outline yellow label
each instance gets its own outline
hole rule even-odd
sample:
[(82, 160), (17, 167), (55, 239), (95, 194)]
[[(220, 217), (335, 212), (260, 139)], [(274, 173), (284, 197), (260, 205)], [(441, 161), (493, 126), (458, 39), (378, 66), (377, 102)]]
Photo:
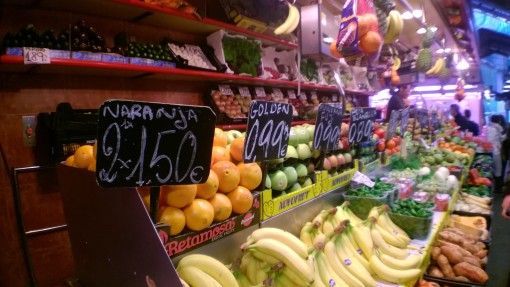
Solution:
[(262, 209), (261, 216), (262, 220), (264, 220), (282, 213), (288, 210), (298, 206), (318, 196), (321, 190), (320, 185), (316, 183), (306, 187), (294, 192), (273, 198), (272, 195), (272, 190), (266, 190), (262, 192)]

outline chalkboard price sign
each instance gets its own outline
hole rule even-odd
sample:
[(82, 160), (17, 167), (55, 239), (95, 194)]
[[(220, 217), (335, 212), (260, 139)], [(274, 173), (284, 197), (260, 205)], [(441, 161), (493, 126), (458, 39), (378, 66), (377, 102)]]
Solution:
[(376, 117), (376, 108), (353, 108), (351, 112), (349, 132), (349, 143), (358, 143), (367, 141), (371, 138), (372, 134), (372, 129), (373, 123)]
[(406, 109), (401, 110), (401, 133), (403, 134), (406, 132), (410, 115), (410, 108), (406, 108)]
[(247, 125), (247, 135), (245, 140), (244, 153), (244, 162), (251, 162), (282, 158), (286, 155), (290, 129), (291, 125), (293, 111), (291, 105), (282, 103), (263, 101), (252, 101), (250, 108)]
[(315, 129), (314, 134), (314, 139), (313, 143), (314, 149), (324, 151), (336, 150), (338, 148), (338, 144), (340, 137), (340, 128), (342, 121), (342, 109), (328, 104), (320, 104), (318, 110)]
[(388, 126), (386, 134), (386, 139), (390, 139), (391, 138), (395, 135), (398, 124), (399, 119), (401, 114), (400, 111), (394, 110), (392, 110), (388, 124)]
[(98, 141), (96, 175), (97, 182), (101, 187), (136, 186), (156, 186), (172, 184), (193, 184), (206, 182), (208, 176), (216, 116), (209, 107), (204, 107), (128, 101), (111, 100), (104, 103), (100, 109), (98, 125)]

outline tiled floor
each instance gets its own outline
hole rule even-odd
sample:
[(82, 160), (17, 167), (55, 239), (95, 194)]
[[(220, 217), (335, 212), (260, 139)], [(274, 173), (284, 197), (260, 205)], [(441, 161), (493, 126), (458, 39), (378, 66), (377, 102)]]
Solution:
[(501, 215), (501, 203), (504, 196), (498, 193), (495, 197), (493, 207), (493, 214), (491, 226), (491, 231), (492, 239), (489, 252), (489, 261), (487, 270), (490, 278), (487, 286), (492, 287), (510, 287), (510, 280), (509, 276), (510, 272), (510, 220), (504, 219)]

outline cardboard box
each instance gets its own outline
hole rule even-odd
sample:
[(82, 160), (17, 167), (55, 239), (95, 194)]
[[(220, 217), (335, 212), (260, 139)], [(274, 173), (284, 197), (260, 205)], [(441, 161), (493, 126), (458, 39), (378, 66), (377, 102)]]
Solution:
[(322, 177), (322, 181), (321, 185), (322, 191), (321, 193), (327, 193), (336, 189), (344, 187), (349, 185), (354, 174), (358, 169), (358, 161), (356, 160), (354, 164), (353, 168), (347, 170), (335, 176), (331, 176), (326, 172)]
[(297, 191), (273, 198), (271, 189), (265, 190), (262, 193), (262, 208), (261, 219), (265, 220), (280, 214), (288, 210), (298, 206), (313, 199), (321, 194), (321, 190), (320, 183), (316, 182), (316, 183), (301, 189)]
[(380, 159), (378, 159), (366, 164), (360, 164), (360, 172), (367, 174), (381, 167), (381, 163)]

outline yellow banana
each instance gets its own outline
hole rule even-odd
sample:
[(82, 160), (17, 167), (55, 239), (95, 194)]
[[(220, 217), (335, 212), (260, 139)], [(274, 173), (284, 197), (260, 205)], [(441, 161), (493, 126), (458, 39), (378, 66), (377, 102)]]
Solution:
[(299, 12), (296, 7), (290, 4), (288, 4), (289, 9), (289, 13), (285, 21), (273, 31), (275, 35), (279, 35), (284, 33), (289, 30), (294, 23), (296, 18), (299, 17)]
[(332, 268), (327, 259), (325, 254), (323, 250), (319, 250), (315, 255), (315, 261), (317, 262), (317, 266), (316, 273), (319, 273), (323, 284), (327, 286), (344, 287), (350, 286), (341, 278), (337, 274)]
[(410, 281), (418, 277), (421, 273), (420, 269), (415, 268), (411, 269), (403, 270), (398, 270), (385, 265), (374, 253), (370, 259), (370, 265), (379, 278), (389, 282), (400, 284)]
[(322, 225), (324, 221), (325, 221), (329, 214), (334, 213), (336, 212), (336, 208), (326, 210), (326, 209), (320, 211), (318, 215), (312, 220), (312, 223), (316, 226), (321, 230), (322, 230)]
[(336, 214), (337, 220), (341, 221), (345, 220), (349, 220), (349, 222), (353, 225), (358, 224), (362, 222), (362, 220), (351, 211), (348, 207), (351, 203), (347, 201), (345, 201), (341, 206), (337, 207), (338, 210)]
[(326, 286), (324, 282), (329, 282), (329, 280), (325, 281), (322, 280), (321, 276), (321, 272), (319, 268), (319, 265), (317, 257), (317, 253), (315, 253), (309, 257), (309, 260), (311, 260), (313, 264), (315, 272), (314, 273), (314, 281), (312, 285), (312, 287), (329, 287), (329, 284), (327, 285)]
[(406, 248), (407, 246), (406, 241), (398, 237), (391, 234), (385, 229), (376, 222), (373, 227), (376, 228), (382, 236), (385, 241), (389, 244), (399, 248)]
[(348, 271), (364, 284), (364, 286), (374, 287), (376, 286), (376, 282), (373, 278), (370, 273), (355, 257), (351, 256), (348, 253), (345, 248), (345, 238), (344, 234), (339, 234), (341, 235), (336, 236), (335, 241), (336, 252), (338, 257)]
[(426, 75), (434, 75), (439, 73), (445, 66), (445, 62), (444, 58), (440, 57), (442, 58), (437, 59), (435, 63), (432, 68), (429, 69), (426, 73)]
[(257, 259), (253, 257), (248, 261), (246, 268), (246, 273), (245, 271), (246, 276), (252, 285), (255, 285), (261, 283), (261, 281), (258, 281), (257, 270), (258, 269), (260, 260)]
[(275, 265), (279, 263), (280, 261), (274, 257), (268, 254), (263, 253), (258, 251), (259, 250), (250, 250), (249, 253), (251, 253), (253, 257), (254, 257), (259, 260), (268, 264), (269, 265)]
[[(406, 242), (407, 246), (411, 240), (407, 233), (399, 227), (392, 221), (387, 212), (388, 211), (383, 211), (385, 212), (380, 212), (380, 216), (378, 218), (378, 223), (391, 234), (400, 238), (404, 240)], [(387, 205), (386, 208), (388, 208)]]
[(235, 272), (234, 275), (238, 283), (239, 287), (251, 287), (252, 285), (246, 276), (241, 272)]
[(258, 284), (262, 283), (263, 282), (268, 278), (269, 272), (271, 268), (265, 263), (261, 261), (258, 261), (257, 264), (255, 264), (256, 267), (253, 274), (254, 278), (254, 281)]
[(383, 263), (389, 267), (396, 269), (403, 270), (408, 269), (417, 268), (420, 263), (421, 263), (422, 257), (418, 255), (411, 255), (411, 254), (406, 258), (402, 260), (400, 259), (394, 258), (386, 254), (379, 252), (379, 254), (377, 254), (379, 258)]
[[(283, 267), (281, 271), (280, 272), (293, 284), (286, 286), (308, 286), (308, 284), (301, 279), (293, 270), (287, 267)], [(313, 268), (313, 263), (312, 266)]]
[[(221, 286), (215, 279), (203, 271), (196, 267), (191, 266), (183, 267), (178, 266), (177, 271), (179, 275), (182, 279), (192, 287), (198, 286), (203, 287), (214, 287)], [(238, 286), (236, 281), (235, 286)]]
[(183, 287), (190, 287), (184, 280), (180, 278), (180, 281)]
[(396, 29), (397, 28), (396, 25), (395, 18), (390, 16), (389, 14), (387, 18), (388, 26), (386, 32), (384, 36), (384, 42), (385, 44), (389, 44), (393, 43), (395, 39)]
[(338, 226), (339, 222), (336, 217), (335, 214), (329, 214), (324, 222), (323, 221), (322, 228), (322, 232), (328, 237), (332, 236), (334, 232), (336, 227)]
[(182, 266), (183, 268), (190, 267), (195, 267), (206, 273), (220, 283), (221, 286), (238, 286), (235, 278), (231, 272), (224, 264), (212, 257), (200, 254), (194, 254), (183, 257), (179, 262), (179, 266)]
[(326, 255), (327, 260), (331, 267), (337, 275), (351, 287), (364, 287), (364, 284), (355, 276), (348, 271), (340, 261), (336, 253), (335, 244), (331, 241), (326, 243), (324, 250), (324, 254)]
[(292, 234), (288, 232), (278, 228), (271, 228), (265, 227), (267, 228), (261, 228), (254, 231), (248, 238), (248, 244), (254, 243), (261, 239), (274, 239), (281, 242), (289, 247), (300, 256), (304, 259), (306, 259), (308, 255), (308, 250), (305, 244), (298, 238)]
[(382, 252), (399, 259), (405, 259), (408, 255), (408, 254), (407, 250), (396, 247), (389, 244), (385, 241), (380, 233), (376, 228), (372, 226), (370, 229), (370, 233), (375, 247), (378, 247)]
[(344, 232), (343, 236), (345, 237), (343, 242), (343, 246), (344, 248), (351, 257), (355, 258), (358, 262), (362, 264), (365, 269), (372, 274), (372, 273), (369, 267), (369, 263), (367, 259), (362, 255), (362, 251), (353, 242), (351, 227), (349, 226)]
[(369, 227), (366, 224), (368, 223), (359, 223), (361, 224), (353, 225), (351, 229), (353, 237), (356, 242), (362, 251), (363, 255), (367, 260), (371, 257), (373, 250), (374, 246)]
[(300, 22), (300, 15), (299, 11), (295, 6), (291, 5), (293, 10), (294, 9), (297, 10), (296, 15), (297, 13), (297, 17), (295, 17), (294, 22), (289, 28), (289, 29), (284, 32), (284, 34), (289, 34), (293, 32), (296, 29)]
[(306, 222), (305, 224), (300, 231), (300, 240), (307, 246), (308, 250), (314, 249), (313, 248), (313, 238), (314, 238), (312, 234), (314, 228), (314, 224), (311, 222)]
[(379, 215), (380, 215), (379, 210), (377, 206), (374, 207), (370, 210), (368, 215), (367, 218), (374, 217), (372, 218), (378, 219)]
[(282, 243), (273, 239), (262, 239), (251, 245), (247, 249), (254, 249), (266, 254), (270, 255), (274, 257), (280, 261), (287, 267), (292, 269), (302, 280), (308, 284), (312, 283), (314, 276), (312, 268), (309, 267), (304, 259), (302, 258), (289, 247)]

